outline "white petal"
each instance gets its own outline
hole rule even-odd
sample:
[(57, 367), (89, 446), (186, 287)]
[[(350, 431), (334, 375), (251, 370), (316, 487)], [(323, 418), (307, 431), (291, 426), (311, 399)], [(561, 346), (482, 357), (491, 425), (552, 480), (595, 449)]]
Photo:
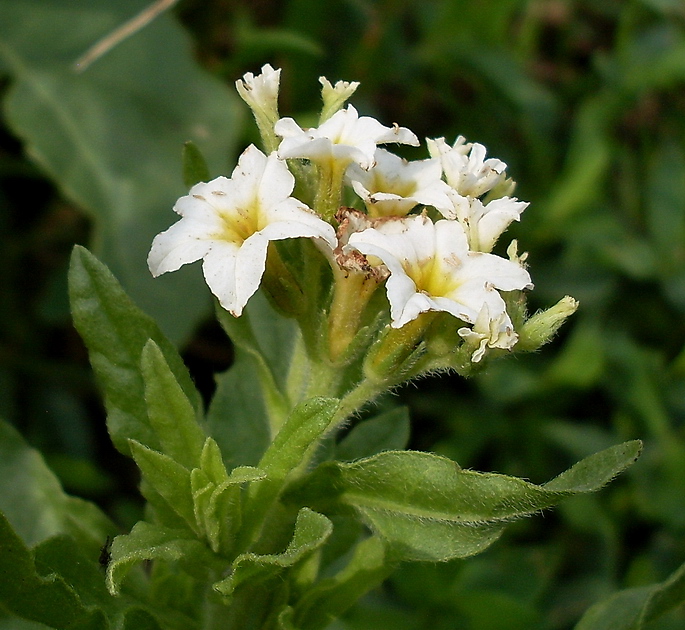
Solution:
[(205, 256), (212, 246), (212, 239), (208, 237), (204, 225), (182, 219), (165, 231), (157, 235), (153, 240), (147, 260), (148, 266), (153, 276), (156, 277), (164, 273), (178, 270), (182, 265), (194, 262)]
[(464, 264), (464, 273), (474, 277), (482, 278), (496, 288), (505, 291), (529, 289), (533, 289), (533, 284), (529, 274), (523, 267), (511, 261), (492, 254), (476, 252), (471, 252)]
[(238, 249), (229, 243), (223, 242), (217, 242), (204, 258), (203, 267), (203, 273), (206, 281), (211, 291), (218, 299), (223, 308), (238, 316), (245, 304), (238, 305), (236, 290), (236, 276), (235, 269)]
[(508, 197), (504, 197), (492, 201), (484, 206), (484, 212), (477, 224), (478, 232), (479, 249), (486, 252), (490, 252), (499, 237), (513, 221), (519, 221), (521, 214), (529, 204)]

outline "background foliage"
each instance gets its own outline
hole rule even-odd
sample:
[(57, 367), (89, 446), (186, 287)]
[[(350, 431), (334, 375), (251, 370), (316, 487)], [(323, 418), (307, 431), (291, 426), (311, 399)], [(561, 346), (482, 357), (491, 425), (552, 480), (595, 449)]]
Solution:
[[(480, 2), (476, 0), (286, 0), (185, 0), (80, 74), (71, 65), (90, 45), (147, 4), (139, 0), (4, 0), (0, 6), (0, 261), (0, 411), (42, 452), (69, 492), (98, 501), (124, 530), (138, 511), (135, 473), (110, 448), (85, 352), (69, 321), (65, 278), (67, 257), (73, 243), (87, 244), (109, 264), (129, 293), (184, 349), (192, 374), (207, 396), (213, 388), (212, 374), (231, 363), (231, 347), (211, 319), (210, 304), (196, 268), (152, 282), (144, 260), (152, 236), (175, 220), (170, 207), (185, 192), (180, 171), (182, 142), (193, 139), (208, 158), (213, 176), (231, 172), (238, 150), (257, 136), (231, 91), (234, 79), (267, 63), (283, 68), (281, 111), (306, 123), (318, 110), (318, 77), (362, 81), (353, 103), (364, 113), (405, 125), (422, 137), (465, 135), (508, 163), (519, 197), (532, 203), (513, 232), (528, 256), (536, 288), (529, 303), (533, 311), (571, 293), (582, 305), (555, 344), (536, 355), (499, 362), (471, 382), (447, 377), (423, 382), (399, 393), (412, 408), (411, 446), (448, 455), (465, 467), (546, 480), (578, 459), (611, 444), (641, 437), (646, 453), (628, 474), (601, 494), (568, 500), (558, 510), (516, 525), (496, 545), (477, 558), (438, 565), (408, 565), (340, 622), (339, 628), (510, 630), (572, 628), (588, 607), (618, 590), (663, 582), (685, 559), (685, 9), (679, 0), (557, 0)], [(685, 612), (676, 610), (648, 628), (683, 628)]]

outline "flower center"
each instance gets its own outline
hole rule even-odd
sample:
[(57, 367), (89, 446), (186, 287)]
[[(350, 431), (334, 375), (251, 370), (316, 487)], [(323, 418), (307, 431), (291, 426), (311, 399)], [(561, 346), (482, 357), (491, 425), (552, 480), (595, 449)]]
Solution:
[(461, 265), (461, 261), (454, 256), (450, 259), (434, 257), (403, 265), (407, 274), (415, 283), (418, 291), (434, 297), (446, 297), (456, 290), (462, 283), (461, 279), (456, 272)]

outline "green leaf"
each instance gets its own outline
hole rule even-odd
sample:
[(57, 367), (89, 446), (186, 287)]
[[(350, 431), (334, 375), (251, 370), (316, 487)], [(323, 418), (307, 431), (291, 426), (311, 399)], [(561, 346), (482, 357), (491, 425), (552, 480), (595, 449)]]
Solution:
[(191, 488), (191, 472), (166, 455), (150, 449), (136, 441), (130, 440), (130, 447), (132, 455), (142, 474), (144, 481), (152, 487), (166, 502), (175, 512), (183, 518), (192, 530), (197, 531), (194, 512)]
[(143, 379), (149, 421), (159, 440), (163, 452), (180, 464), (189, 469), (198, 466), (205, 439), (205, 435), (197, 420), (197, 411), (176, 379), (158, 345), (151, 338), (144, 346), (141, 357), (141, 372)]
[(262, 393), (254, 359), (241, 350), (236, 349), (234, 364), (225, 372), (217, 377), (217, 388), (207, 413), (206, 422), (208, 431), (219, 445), (227, 467), (231, 468), (244, 465), (254, 466), (258, 464), (271, 441), (271, 432), (268, 413)]
[(35, 566), (32, 554), (12, 528), (8, 520), (0, 512), (0, 602), (3, 608), (20, 617), (45, 624), (54, 628), (105, 628), (104, 619), (97, 613), (88, 609), (76, 594), (59, 575), (51, 574), (44, 578)]
[[(13, 79), (5, 98), (5, 119), (31, 156), (71, 200), (87, 211), (94, 220), (94, 244), (141, 308), (150, 313), (176, 342), (186, 337), (209, 308), (208, 294), (198, 269), (153, 280), (145, 262), (153, 236), (174, 222), (173, 201), (186, 192), (181, 179), (181, 148), (188, 139), (197, 142), (214, 170), (221, 173), (240, 133), (242, 113), (233, 90), (198, 66), (189, 37), (176, 22), (172, 12), (167, 12), (111, 50), (82, 72), (77, 72), (73, 64), (83, 53), (149, 4), (146, 0), (93, 0), (85, 3), (78, 0), (6, 0), (0, 3), (0, 60)], [(27, 10), (31, 15), (30, 26), (26, 18)]]
[(685, 602), (685, 564), (682, 564), (666, 581), (653, 585), (628, 589), (618, 592), (607, 599), (592, 606), (584, 615), (574, 630), (603, 630), (609, 627), (613, 630), (641, 630), (653, 621)]
[(207, 570), (218, 568), (217, 561), (208, 549), (189, 532), (184, 530), (170, 529), (139, 521), (128, 535), (117, 536), (114, 540), (111, 549), (111, 559), (108, 566), (106, 582), (109, 592), (114, 595), (119, 593), (123, 579), (136, 564), (145, 560), (161, 560), (169, 562), (180, 562), (182, 568), (192, 575), (205, 579)]
[(305, 380), (298, 370), (302, 368), (295, 356), (301, 337), (296, 323), (275, 312), (259, 290), (249, 301), (242, 316), (236, 319), (223, 309), (217, 306), (217, 318), (235, 345), (235, 360), (230, 369), (218, 377), (218, 386), (207, 415), (207, 429), (219, 444), (228, 468), (240, 465), (257, 465), (275, 434), (302, 393), (297, 386)]
[(66, 533), (74, 537), (88, 554), (96, 559), (107, 537), (116, 530), (115, 526), (95, 505), (81, 499), (66, 495), (56, 477), (47, 466), (39, 452), (28, 446), (12, 426), (0, 420), (0, 508), (26, 545), (30, 546), (57, 534)]
[(312, 453), (318, 445), (319, 440), (327, 428), (339, 404), (337, 399), (318, 397), (304, 401), (295, 408), (286, 422), (274, 439), (272, 443), (260, 462), (259, 468), (265, 471), (270, 479), (284, 479), (292, 471), (306, 461), (307, 455)]
[(208, 182), (210, 179), (210, 173), (209, 168), (205, 159), (197, 145), (193, 141), (188, 141), (184, 144), (183, 151), (183, 180), (186, 187), (190, 189), (191, 187), (200, 182)]
[(246, 502), (244, 522), (238, 544), (240, 549), (246, 549), (259, 538), (267, 514), (274, 502), (282, 491), (287, 478), (291, 473), (306, 466), (311, 456), (315, 451), (337, 408), (339, 400), (317, 397), (305, 401), (296, 407), (267, 450), (259, 464), (259, 469), (265, 473), (265, 478), (252, 484), (249, 490)]
[(158, 345), (170, 370), (197, 414), (201, 411), (201, 399), (176, 349), (164, 336), (156, 323), (133, 304), (109, 270), (84, 248), (76, 246), (72, 253), (69, 275), (69, 290), (74, 323), (88, 349), (92, 365), (104, 394), (109, 433), (116, 447), (124, 454), (129, 454), (128, 439), (133, 439), (151, 448), (159, 449), (159, 441), (148, 419), (144, 382), (140, 370), (141, 357), (146, 344), (150, 338)]
[(408, 409), (404, 407), (398, 407), (357, 424), (335, 448), (335, 459), (343, 461), (349, 461), (371, 456), (380, 452), (390, 450), (401, 450), (406, 448), (409, 438), (410, 423)]
[(211, 438), (207, 438), (203, 446), (201, 454), (200, 463), (201, 469), (215, 485), (219, 485), (228, 481), (229, 476), (224, 465), (220, 449), (216, 441)]
[(240, 586), (248, 583), (252, 586), (278, 575), (286, 569), (291, 569), (304, 562), (323, 545), (332, 532), (332, 523), (328, 518), (307, 508), (302, 508), (298, 514), (292, 539), (285, 551), (279, 554), (261, 555), (250, 553), (242, 554), (233, 562), (231, 576), (214, 584), (214, 589), (228, 597), (232, 596)]
[(369, 527), (388, 542), (403, 559), (440, 561), (471, 555), (482, 551), (500, 535), (508, 522), (554, 505), (563, 497), (599, 489), (634, 462), (640, 452), (641, 444), (636, 441), (616, 446), (586, 458), (548, 484), (538, 486), (514, 477), (463, 470), (450, 460), (433, 454), (417, 452), (385, 452), (370, 458), (351, 463), (328, 462), (322, 465), (287, 496), (286, 500), (304, 502), (323, 511), (341, 504), (353, 508)]
[(395, 562), (387, 556), (385, 545), (378, 537), (369, 537), (355, 547), (353, 556), (345, 567), (333, 577), (321, 580), (298, 601), (292, 615), (294, 622), (292, 627), (302, 630), (317, 630), (325, 628), (366, 593), (383, 582), (396, 566)]
[(190, 478), (195, 520), (208, 540), (213, 551), (228, 554), (242, 520), (242, 495), (241, 484), (262, 479), (266, 476), (264, 472), (252, 467), (237, 467), (228, 476), (215, 441), (208, 437), (202, 457), (202, 469), (193, 469)]
[(284, 317), (273, 310), (262, 293), (258, 292), (250, 300), (242, 316), (236, 319), (221, 307), (217, 307), (217, 316), (220, 323), (235, 345), (252, 358), (256, 376), (261, 386), (263, 400), (273, 432), (282, 424), (291, 408), (287, 393), (287, 380), (291, 366), (291, 358), (294, 347), (300, 337), (299, 331), (294, 321)]

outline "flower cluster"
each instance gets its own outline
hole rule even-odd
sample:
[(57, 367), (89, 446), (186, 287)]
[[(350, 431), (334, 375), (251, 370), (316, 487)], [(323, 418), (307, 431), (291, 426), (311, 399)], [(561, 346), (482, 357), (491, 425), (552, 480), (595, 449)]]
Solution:
[[(252, 144), (241, 156), (231, 178), (220, 177), (194, 186), (173, 208), (182, 219), (154, 239), (148, 261), (155, 276), (202, 258), (205, 279), (222, 306), (237, 317), (261, 283), (270, 257), (279, 253), (268, 243), (282, 239), (311, 238), (331, 264), (334, 287), (329, 312), (328, 333), (333, 337), (331, 357), (342, 355), (358, 331), (361, 315), (375, 289), (385, 283), (391, 328), (398, 330), (429, 312), (445, 312), (454, 317), (459, 336), (470, 349), (471, 360), (478, 363), (490, 348), (511, 349), (519, 339), (501, 292), (532, 289), (531, 277), (512, 247), (508, 259), (492, 253), (494, 245), (512, 221), (518, 220), (527, 204), (511, 196), (514, 184), (506, 175), (506, 163), (486, 156), (485, 147), (459, 137), (451, 146), (442, 138), (427, 140), (429, 158), (410, 162), (379, 146), (393, 143), (419, 146), (419, 139), (408, 129), (395, 125), (388, 127), (344, 104), (358, 84), (321, 79), (324, 104), (318, 128), (303, 129), (292, 119), (278, 115), (279, 71), (266, 64), (257, 77), (249, 73), (236, 83), (238, 92), (254, 112), (268, 156)], [(292, 196), (297, 181), (299, 190), (312, 189), (304, 202)], [(356, 209), (343, 205), (343, 200), (357, 205)]]

